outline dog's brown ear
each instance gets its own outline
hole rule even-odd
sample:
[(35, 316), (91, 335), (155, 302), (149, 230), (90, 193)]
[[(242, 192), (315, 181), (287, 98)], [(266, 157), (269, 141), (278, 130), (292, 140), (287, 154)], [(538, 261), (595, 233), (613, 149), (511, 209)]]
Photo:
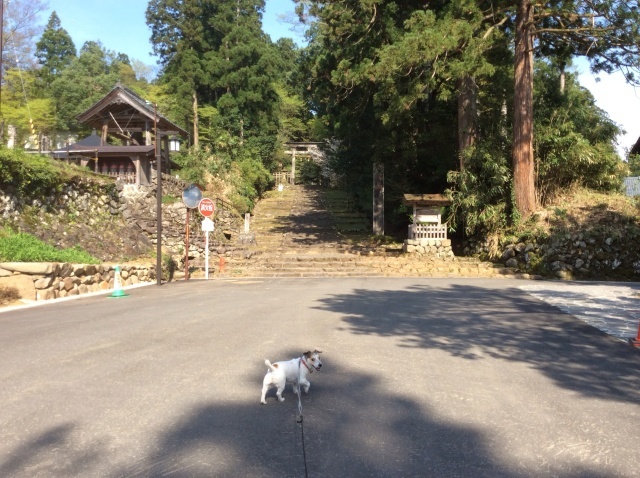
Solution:
[(309, 357), (313, 354), (312, 353), (311, 351), (306, 351), (308, 352), (304, 352), (303, 355), (307, 357)]
[(323, 352), (321, 351), (316, 349), (315, 351), (314, 349), (314, 353), (319, 354)]

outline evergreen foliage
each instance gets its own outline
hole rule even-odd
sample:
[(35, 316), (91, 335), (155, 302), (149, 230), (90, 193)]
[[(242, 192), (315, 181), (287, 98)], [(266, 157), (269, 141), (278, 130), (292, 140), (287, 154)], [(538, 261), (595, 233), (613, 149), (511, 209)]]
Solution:
[(82, 126), (77, 122), (76, 117), (98, 101), (116, 85), (123, 77), (123, 60), (129, 61), (125, 58), (119, 57), (116, 53), (108, 51), (98, 42), (91, 41), (85, 43), (80, 50), (78, 57), (72, 60), (71, 64), (53, 81), (51, 88), (55, 111), (57, 130), (77, 132), (82, 130)]
[[(371, 209), (372, 170), (375, 162), (385, 165), (386, 224), (404, 228), (408, 215), (400, 204), (401, 194), (447, 192), (455, 200), (451, 210), (452, 226), (470, 232), (493, 231), (526, 217), (531, 208), (529, 192), (534, 191), (534, 203), (545, 203), (564, 189), (580, 185), (607, 191), (616, 190), (627, 167), (637, 173), (637, 157), (621, 163), (613, 147), (619, 129), (595, 103), (592, 95), (578, 84), (570, 62), (575, 55), (587, 56), (595, 72), (621, 68), (631, 82), (639, 65), (640, 16), (631, 3), (612, 0), (597, 2), (562, 1), (535, 3), (530, 0), (465, 0), (425, 2), (417, 0), (297, 0), (297, 11), (308, 27), (308, 46), (299, 49), (289, 38), (273, 42), (261, 29), (265, 0), (149, 0), (146, 15), (151, 41), (161, 68), (158, 78), (149, 83), (125, 54), (108, 51), (97, 41), (86, 42), (78, 52), (55, 11), (30, 54), (39, 26), (25, 22), (25, 27), (11, 32), (20, 46), (22, 70), (7, 60), (2, 88), (3, 121), (16, 127), (22, 145), (34, 132), (52, 135), (58, 132), (84, 133), (75, 118), (120, 82), (159, 106), (166, 116), (191, 131), (190, 145), (177, 158), (183, 178), (200, 183), (224, 181), (235, 188), (233, 200), (241, 211), (249, 210), (270, 184), (270, 174), (288, 166), (283, 144), (289, 141), (326, 141), (330, 166), (366, 211)], [(15, 0), (13, 26), (41, 0)], [(2, 156), (0, 175), (15, 177), (20, 171), (12, 155)], [(46, 181), (47, 167), (42, 178), (28, 172), (30, 184)], [(312, 181), (317, 171), (310, 167), (303, 175)], [(532, 48), (518, 49), (528, 41)]]
[(42, 87), (46, 90), (50, 87), (53, 80), (57, 78), (66, 67), (68, 67), (76, 56), (76, 48), (71, 38), (66, 30), (62, 28), (60, 20), (55, 11), (51, 15), (44, 31), (40, 39), (36, 44), (36, 49), (35, 56), (40, 66), (38, 72), (38, 76), (42, 83)]
[(629, 155), (628, 160), (628, 166), (629, 170), (628, 172), (629, 176), (636, 176), (634, 177), (640, 176), (640, 155), (635, 154), (637, 155)]
[[(553, 2), (535, 6), (527, 0), (508, 2), (463, 1), (449, 2), (403, 2), (402, 6), (391, 0), (340, 2), (317, 0), (299, 3), (298, 13), (313, 21), (304, 60), (311, 73), (310, 104), (328, 126), (328, 134), (336, 143), (337, 168), (349, 185), (362, 192), (370, 190), (371, 166), (374, 161), (386, 163), (385, 193), (387, 201), (397, 205), (401, 192), (441, 192), (444, 178), (450, 170), (454, 217), (470, 231), (481, 225), (490, 230), (516, 221), (530, 213), (527, 183), (543, 202), (562, 189), (577, 183), (609, 191), (619, 186), (621, 166), (612, 145), (619, 130), (594, 103), (588, 93), (578, 87), (569, 73), (564, 93), (560, 93), (559, 76), (564, 74), (572, 55), (587, 55), (596, 71), (625, 67), (629, 77), (639, 61), (633, 55), (638, 46), (637, 12), (623, 2), (601, 2), (591, 8), (580, 2)], [(514, 38), (519, 34), (522, 41), (531, 41), (517, 21), (517, 8), (534, 9), (533, 18), (524, 23), (541, 36), (533, 46), (541, 60), (535, 71), (543, 76), (527, 91), (526, 67), (512, 69), (519, 50), (513, 48)], [(464, 82), (478, 87), (470, 92), (473, 108), (461, 109)], [(459, 123), (464, 116), (473, 130), (455, 133), (456, 115)], [(527, 141), (524, 132), (531, 135), (534, 130), (540, 135), (528, 153), (524, 153)], [(526, 97), (531, 98), (531, 107), (522, 108)], [(465, 145), (461, 140), (461, 133), (471, 136)], [(460, 170), (456, 171), (456, 159), (460, 159)], [(614, 38), (614, 30), (625, 46)], [(590, 42), (599, 46), (589, 51)]]
[(596, 104), (592, 94), (576, 82), (575, 75), (570, 72), (566, 77), (565, 91), (561, 93), (558, 88), (559, 71), (547, 63), (539, 62), (536, 68), (535, 95), (535, 116), (536, 186), (542, 205), (559, 193), (574, 186), (581, 186), (602, 191), (618, 191), (624, 171), (623, 165), (614, 148), (615, 139), (620, 130)]

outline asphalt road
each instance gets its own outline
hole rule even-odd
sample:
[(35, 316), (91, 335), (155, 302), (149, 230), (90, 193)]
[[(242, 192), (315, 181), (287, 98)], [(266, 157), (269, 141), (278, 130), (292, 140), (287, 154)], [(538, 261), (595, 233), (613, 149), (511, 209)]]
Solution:
[[(503, 280), (403, 279), (355, 278), (180, 282), (134, 289), (126, 299), (95, 296), (0, 314), (0, 477), (305, 477), (416, 477), (637, 477), (640, 473), (640, 352), (518, 289), (522, 282)], [(304, 425), (297, 424), (298, 401), (288, 387), (280, 404), (271, 391), (264, 406), (259, 404), (265, 357), (273, 361), (293, 358), (314, 347), (323, 350), (323, 370), (310, 376), (311, 392), (302, 398)]]

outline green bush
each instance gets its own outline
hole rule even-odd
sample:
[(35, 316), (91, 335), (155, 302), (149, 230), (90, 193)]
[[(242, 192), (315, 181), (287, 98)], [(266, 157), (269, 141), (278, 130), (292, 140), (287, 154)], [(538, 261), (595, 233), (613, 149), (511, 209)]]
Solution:
[(63, 249), (59, 250), (52, 246), (43, 242), (31, 235), (23, 233), (18, 233), (5, 229), (0, 231), (0, 260), (10, 262), (64, 262), (73, 263), (96, 264), (100, 262), (99, 260), (77, 246), (69, 249)]
[(34, 199), (42, 200), (63, 190), (65, 185), (72, 183), (82, 185), (82, 189), (103, 194), (112, 194), (115, 189), (115, 184), (109, 180), (93, 181), (85, 181), (86, 176), (99, 177), (85, 168), (72, 165), (37, 154), (28, 154), (18, 149), (10, 149), (0, 146), (0, 189), (11, 191), (17, 196), (30, 201)]
[(178, 265), (174, 258), (168, 254), (162, 254), (162, 278), (168, 281), (172, 281), (176, 270)]
[(29, 196), (37, 191), (48, 191), (63, 183), (61, 179), (64, 175), (62, 165), (55, 163), (48, 158), (38, 155), (28, 155), (22, 151), (17, 149), (7, 149), (0, 146), (0, 186), (7, 185), (13, 186), (19, 195)]

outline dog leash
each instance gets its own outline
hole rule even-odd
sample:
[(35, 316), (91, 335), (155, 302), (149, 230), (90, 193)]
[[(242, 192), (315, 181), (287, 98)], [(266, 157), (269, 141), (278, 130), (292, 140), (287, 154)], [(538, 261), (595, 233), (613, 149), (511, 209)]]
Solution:
[(305, 473), (305, 478), (308, 478), (308, 474), (306, 454), (304, 432), (303, 415), (301, 398), (300, 379), (300, 370), (302, 359), (301, 357), (298, 362), (298, 377), (297, 384), (298, 406), (298, 415), (296, 418), (296, 422), (300, 424), (301, 432), (301, 436), (303, 456)]

